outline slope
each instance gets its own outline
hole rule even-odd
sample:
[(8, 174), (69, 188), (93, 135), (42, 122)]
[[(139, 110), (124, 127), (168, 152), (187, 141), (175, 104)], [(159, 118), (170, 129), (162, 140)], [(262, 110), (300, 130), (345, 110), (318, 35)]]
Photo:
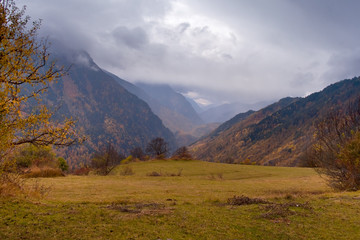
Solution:
[(314, 130), (313, 123), (334, 109), (343, 107), (350, 101), (358, 97), (360, 90), (360, 78), (354, 78), (351, 80), (345, 80), (331, 85), (320, 92), (312, 94), (305, 98), (292, 99), (288, 98), (254, 113), (245, 118), (240, 118), (240, 121), (236, 121), (225, 128), (221, 126), (224, 130), (217, 130), (208, 137), (194, 144), (191, 148), (195, 156), (200, 159), (209, 161), (232, 162), (237, 162), (250, 161), (258, 164), (271, 165), (280, 165), (293, 166), (298, 164), (302, 155), (311, 142)]
[[(137, 83), (136, 85), (142, 89), (154, 100), (161, 105), (166, 108), (168, 112), (165, 112), (164, 109), (155, 110), (161, 117), (169, 128), (174, 130), (174, 132), (179, 131), (187, 131), (191, 130), (195, 127), (204, 123), (198, 115), (192, 106), (186, 99), (183, 95), (174, 91), (170, 86), (162, 84), (153, 84)], [(174, 119), (174, 116), (177, 118), (180, 116), (179, 120)], [(188, 126), (184, 126), (184, 120)], [(175, 115), (171, 114), (171, 112), (176, 114)]]
[(83, 146), (73, 148), (65, 154), (72, 157), (70, 161), (78, 161), (82, 158), (88, 159), (90, 153), (98, 148), (99, 146), (108, 142), (112, 142), (116, 149), (124, 154), (128, 154), (131, 149), (138, 146), (144, 148), (150, 140), (156, 137), (161, 137), (165, 139), (169, 142), (173, 149), (175, 148), (175, 140), (171, 131), (164, 126), (159, 118), (154, 114), (146, 103), (126, 90), (112, 78), (98, 67), (87, 53), (78, 51), (74, 52), (65, 51), (62, 55), (57, 53), (55, 57), (59, 59), (61, 64), (67, 66), (72, 65), (68, 75), (63, 77), (62, 81), (51, 85), (45, 100), (49, 105), (56, 105), (60, 102), (61, 106), (55, 117), (59, 118), (65, 116), (74, 116), (78, 121), (78, 127), (87, 135), (87, 140)]
[(162, 85), (140, 84), (137, 86), (111, 73), (104, 70), (106, 73), (114, 79), (122, 86), (131, 93), (135, 95), (146, 102), (154, 113), (162, 120), (163, 124), (171, 130), (175, 135), (177, 146), (184, 146), (194, 142), (202, 136), (207, 134), (216, 128), (219, 124), (204, 124), (191, 104), (188, 99), (173, 90), (170, 86)]

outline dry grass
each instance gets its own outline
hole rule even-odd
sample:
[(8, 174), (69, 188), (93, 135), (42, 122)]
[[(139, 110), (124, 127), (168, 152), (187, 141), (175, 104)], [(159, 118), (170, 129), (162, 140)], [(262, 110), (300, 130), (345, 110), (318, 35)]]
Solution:
[[(128, 176), (121, 176), (122, 166), (114, 170), (109, 176), (105, 177), (91, 175), (87, 176), (67, 176), (63, 178), (56, 178), (40, 179), (41, 183), (47, 186), (51, 186), (53, 190), (48, 197), (49, 200), (64, 201), (90, 202), (115, 201), (120, 199), (131, 200), (135, 202), (161, 201), (165, 199), (177, 199), (183, 201), (197, 203), (203, 202), (209, 199), (219, 199), (225, 202), (230, 197), (236, 195), (245, 195), (250, 197), (273, 198), (283, 198), (289, 194), (294, 196), (307, 195), (311, 193), (325, 193), (330, 190), (325, 183), (312, 169), (302, 168), (290, 168), (221, 164), (197, 161), (180, 161), (158, 160), (146, 162), (132, 163), (126, 166), (131, 167), (136, 174)], [(209, 178), (213, 172), (221, 173), (221, 178), (214, 173), (213, 177), (222, 181), (215, 181)], [(154, 171), (161, 176), (153, 177), (148, 175)], [(170, 177), (172, 173), (178, 176), (181, 168), (181, 177)]]
[(58, 168), (53, 168), (49, 167), (39, 168), (38, 167), (30, 169), (30, 172), (23, 174), (22, 176), (26, 178), (46, 178), (61, 177), (65, 176), (63, 172)]
[(50, 187), (40, 184), (38, 180), (32, 181), (31, 182), (26, 179), (24, 179), (21, 175), (12, 173), (2, 173), (0, 176), (0, 197), (26, 198), (30, 197), (35, 198), (41, 198), (45, 196), (50, 191)]
[[(46, 239), (50, 237), (57, 239), (356, 239), (360, 234), (358, 226), (360, 218), (356, 213), (360, 212), (359, 193), (336, 193), (327, 187), (326, 182), (311, 169), (303, 168), (288, 168), (222, 164), (194, 161), (180, 161), (159, 160), (127, 164), (137, 174), (122, 176), (122, 166), (116, 169), (108, 176), (68, 176), (61, 178), (47, 178), (27, 179), (28, 184), (51, 187), (51, 191), (44, 198), (33, 203), (18, 201), (0, 201), (0, 216), (6, 216), (0, 227), (0, 239)], [(183, 168), (180, 177), (171, 177), (167, 174), (155, 177), (148, 176), (148, 172), (176, 173)], [(215, 174), (221, 172), (221, 179)], [(215, 179), (210, 179), (212, 172)]]

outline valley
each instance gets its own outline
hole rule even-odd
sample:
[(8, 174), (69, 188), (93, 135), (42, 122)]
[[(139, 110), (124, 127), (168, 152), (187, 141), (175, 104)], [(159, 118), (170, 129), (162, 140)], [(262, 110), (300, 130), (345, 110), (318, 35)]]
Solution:
[[(85, 176), (69, 176), (57, 178), (44, 178), (37, 181), (47, 189), (43, 198), (28, 200), (1, 200), (0, 217), (0, 238), (5, 239), (23, 238), (30, 239), (48, 238), (85, 239), (237, 239), (355, 239), (360, 233), (358, 227), (359, 216), (353, 212), (359, 212), (358, 193), (337, 193), (328, 188), (323, 180), (312, 169), (304, 168), (269, 167), (224, 164), (195, 161), (158, 160), (156, 161), (134, 163), (119, 166), (107, 177), (93, 175)], [(234, 205), (228, 201), (235, 196), (249, 198), (242, 204)], [(121, 176), (123, 167), (132, 167), (134, 175)], [(251, 199), (262, 199), (265, 203), (251, 203)], [(162, 173), (162, 176), (149, 176), (154, 171)], [(180, 176), (171, 176), (171, 173), (177, 173), (182, 169)]]
[(360, 122), (359, 19), (360, 1), (239, 1), (235, 0), (217, 1), (155, 0), (89, 1), (1, 0), (0, 8), (0, 239), (90, 239), (166, 240), (189, 239), (270, 239), (331, 239), (358, 240), (360, 235)]

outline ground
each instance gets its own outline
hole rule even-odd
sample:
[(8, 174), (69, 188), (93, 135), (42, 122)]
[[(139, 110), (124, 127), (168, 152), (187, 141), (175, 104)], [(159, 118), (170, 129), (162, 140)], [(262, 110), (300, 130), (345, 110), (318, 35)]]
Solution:
[[(360, 239), (360, 192), (335, 192), (327, 187), (325, 180), (317, 175), (313, 169), (237, 165), (190, 161), (161, 160), (135, 163), (120, 166), (112, 172), (110, 176), (71, 176), (30, 180), (27, 184), (40, 184), (48, 189), (44, 198), (0, 198), (0, 239), (218, 239)], [(134, 175), (123, 176), (125, 167), (130, 167)]]

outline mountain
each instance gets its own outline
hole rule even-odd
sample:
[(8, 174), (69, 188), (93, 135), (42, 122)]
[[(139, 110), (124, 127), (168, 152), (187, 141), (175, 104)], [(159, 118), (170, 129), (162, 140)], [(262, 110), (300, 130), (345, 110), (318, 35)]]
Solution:
[[(199, 117), (197, 113), (194, 109), (189, 101), (181, 94), (174, 91), (169, 85), (163, 84), (157, 84), (137, 83), (136, 85), (145, 91), (148, 95), (154, 99), (163, 106), (169, 109), (182, 116), (186, 119), (194, 126), (196, 126), (204, 124), (203, 120)], [(190, 129), (179, 129), (182, 130), (192, 130)]]
[(261, 102), (253, 104), (247, 104), (236, 102), (234, 103), (228, 103), (212, 107), (200, 113), (200, 117), (207, 123), (212, 123), (216, 122), (221, 123), (226, 121), (230, 119), (240, 112), (244, 112), (250, 110), (257, 110), (269, 104), (268, 102)]
[(179, 131), (190, 131), (203, 123), (189, 102), (180, 94), (173, 91), (170, 86), (164, 85), (157, 85), (145, 84), (143, 83), (135, 85), (111, 73), (107, 72), (108, 74), (127, 90), (138, 97), (146, 102), (150, 107), (155, 114), (160, 117), (164, 124), (166, 126), (173, 132), (175, 133)]
[(169, 128), (175, 135), (177, 146), (186, 146), (200, 138), (202, 136), (209, 133), (216, 128), (219, 124), (204, 124), (190, 102), (182, 95), (176, 92), (170, 87), (166, 85), (156, 85), (142, 83), (135, 85), (109, 72), (104, 71), (127, 90), (147, 103), (155, 114), (160, 117), (165, 126)]
[(204, 110), (203, 108), (199, 106), (200, 105), (191, 98), (187, 97), (185, 97), (188, 102), (190, 103), (193, 108), (198, 114), (204, 111)]
[(313, 123), (318, 120), (325, 117), (329, 112), (335, 109), (345, 107), (348, 102), (353, 100), (359, 96), (360, 90), (360, 78), (354, 78), (350, 80), (344, 80), (335, 84), (330, 85), (321, 91), (310, 95), (304, 98), (287, 98), (283, 99), (278, 102), (253, 113), (239, 115), (221, 125), (207, 137), (202, 139), (191, 146), (192, 154), (199, 159), (209, 161), (232, 162), (239, 163), (245, 161), (253, 162), (258, 164), (269, 165), (294, 166), (298, 164), (302, 155), (311, 144), (312, 138), (314, 132)]
[(49, 105), (56, 106), (54, 105), (62, 104), (59, 110), (56, 114), (55, 118), (59, 118), (72, 116), (78, 120), (77, 125), (88, 138), (84, 145), (80, 147), (76, 146), (64, 153), (71, 156), (68, 161), (79, 161), (83, 158), (88, 158), (90, 153), (97, 149), (99, 146), (111, 142), (117, 150), (124, 154), (128, 154), (131, 149), (137, 147), (145, 148), (146, 146), (153, 138), (160, 137), (164, 138), (175, 151), (176, 145), (174, 136), (171, 131), (164, 126), (159, 118), (151, 110), (147, 103), (128, 91), (123, 87), (104, 71), (98, 67), (87, 53), (82, 51), (76, 51), (64, 50), (53, 54), (60, 64), (66, 66), (71, 66), (69, 73), (56, 83), (50, 85), (48, 92), (44, 101)]

